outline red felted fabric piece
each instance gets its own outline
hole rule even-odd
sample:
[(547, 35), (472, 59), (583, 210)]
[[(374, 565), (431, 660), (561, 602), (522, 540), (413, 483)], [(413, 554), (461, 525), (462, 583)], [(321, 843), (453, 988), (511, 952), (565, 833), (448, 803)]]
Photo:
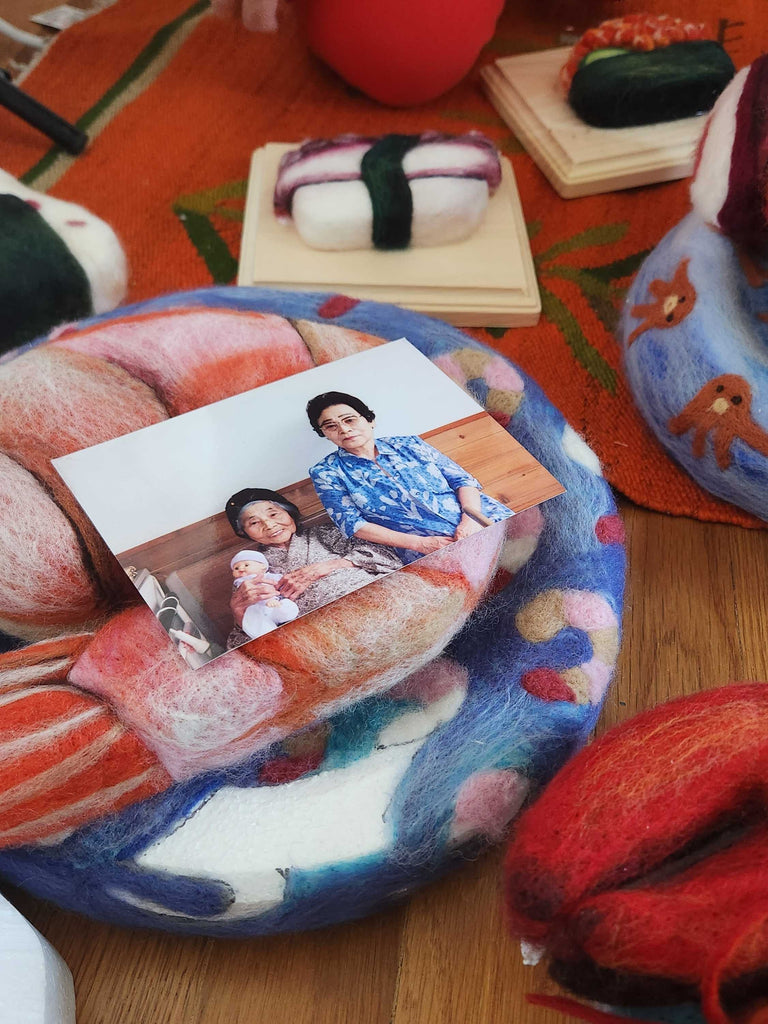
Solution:
[[(753, 998), (743, 981), (760, 976), (768, 960), (768, 684), (736, 684), (663, 704), (619, 726), (573, 759), (520, 820), (506, 860), (507, 909), (513, 933), (546, 948), (553, 957), (556, 975), (588, 998), (614, 1003), (627, 985), (651, 984), (662, 1003), (666, 993), (700, 992), (708, 1022), (718, 1024), (745, 1019), (740, 999)], [(763, 1009), (748, 1012), (747, 1020), (756, 1021)], [(605, 1020), (579, 1013), (586, 1020)]]

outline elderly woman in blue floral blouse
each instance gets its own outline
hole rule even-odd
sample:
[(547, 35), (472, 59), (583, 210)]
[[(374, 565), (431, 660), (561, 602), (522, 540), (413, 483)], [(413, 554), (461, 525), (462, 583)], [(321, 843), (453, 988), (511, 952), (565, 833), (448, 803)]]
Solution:
[(499, 521), (514, 514), (508, 507), (482, 493), (479, 482), (457, 464), (415, 435), (374, 439), (375, 414), (363, 401), (347, 393), (332, 391), (314, 397), (307, 403), (307, 414), (314, 431), (336, 445), (338, 449), (310, 468), (310, 475), (316, 491), (332, 520), (346, 537), (394, 547), (405, 564), (480, 530), (490, 521)]

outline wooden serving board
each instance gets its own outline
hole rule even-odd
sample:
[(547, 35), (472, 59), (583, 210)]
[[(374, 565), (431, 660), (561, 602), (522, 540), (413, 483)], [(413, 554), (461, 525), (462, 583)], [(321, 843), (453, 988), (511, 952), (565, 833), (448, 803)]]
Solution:
[(356, 298), (395, 303), (445, 320), (457, 326), (532, 326), (539, 321), (541, 303), (525, 223), (512, 167), (502, 158), (502, 184), (489, 202), (484, 221), (470, 238), (460, 243), (390, 252), (367, 250), (332, 252), (311, 249), (301, 239), (292, 223), (280, 223), (273, 214), (272, 197), (280, 157), (292, 147), (272, 143), (253, 153), (245, 211), (238, 285), (257, 285), (306, 291), (338, 291)]
[(692, 172), (696, 149), (706, 118), (695, 117), (646, 126), (612, 129), (593, 128), (582, 121), (569, 105), (557, 77), (570, 52), (569, 46), (555, 49), (502, 58), (484, 68), (481, 73), (484, 87), (493, 105), (515, 133), (560, 196), (573, 198), (688, 177)]

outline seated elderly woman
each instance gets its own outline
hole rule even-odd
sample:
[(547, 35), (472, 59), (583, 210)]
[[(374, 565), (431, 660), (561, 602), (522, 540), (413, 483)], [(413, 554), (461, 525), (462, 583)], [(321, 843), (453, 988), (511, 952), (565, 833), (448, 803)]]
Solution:
[(347, 538), (392, 546), (405, 564), (469, 535), (489, 524), (513, 516), (512, 509), (482, 493), (480, 483), (452, 460), (415, 435), (374, 439), (375, 414), (363, 401), (346, 393), (334, 391), (316, 396), (307, 403), (307, 415), (315, 432), (333, 442), (338, 449), (310, 468), (311, 480), (328, 514)]
[(246, 539), (266, 556), (271, 572), (283, 575), (277, 584), (247, 580), (234, 590), (230, 602), (236, 626), (227, 640), (228, 649), (238, 646), (251, 639), (242, 629), (242, 619), (247, 607), (255, 602), (277, 596), (295, 601), (301, 615), (328, 603), (373, 581), (377, 576), (400, 568), (403, 562), (391, 548), (361, 539), (346, 539), (332, 523), (302, 525), (298, 507), (276, 491), (260, 488), (246, 488), (233, 495), (226, 503), (225, 512), (236, 536)]

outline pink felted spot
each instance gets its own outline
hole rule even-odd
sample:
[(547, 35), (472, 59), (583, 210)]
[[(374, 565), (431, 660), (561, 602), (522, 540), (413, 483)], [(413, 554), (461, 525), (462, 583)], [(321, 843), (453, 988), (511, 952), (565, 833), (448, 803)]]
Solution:
[(439, 699), (449, 692), (459, 688), (466, 690), (469, 677), (465, 668), (450, 658), (439, 658), (394, 686), (387, 694), (393, 698), (403, 700), (416, 700), (424, 704), (428, 704)]
[(525, 673), (521, 680), (521, 686), (532, 695), (548, 701), (566, 701), (575, 703), (576, 699), (574, 693), (555, 670), (550, 668), (538, 668)]
[(41, 208), (41, 204), (38, 200), (28, 199), (24, 201), (33, 209), (38, 210)]
[(321, 305), (318, 310), (318, 314), (325, 319), (332, 319), (343, 315), (359, 304), (359, 300), (343, 295), (333, 295)]
[(605, 515), (599, 518), (595, 526), (595, 534), (599, 542), (605, 544), (623, 543), (625, 540), (625, 530), (623, 522), (619, 515), (614, 514), (612, 515)]
[(257, 663), (237, 650), (196, 670), (186, 665), (149, 609), (139, 606), (117, 615), (100, 631), (72, 668), (69, 678), (73, 685), (104, 698), (157, 756), (175, 779), (187, 778), (201, 770), (233, 764), (272, 741), (267, 723), (285, 702), (281, 679), (274, 668)]
[(495, 411), (490, 413), (493, 419), (506, 429), (511, 421), (511, 417), (509, 414), (497, 411)]
[(489, 362), (484, 371), (484, 378), (490, 387), (508, 391), (520, 392), (524, 391), (524, 382), (515, 368), (499, 357), (494, 357)]
[(526, 536), (539, 536), (544, 526), (544, 518), (539, 506), (534, 506), (519, 513), (506, 521), (507, 527), (507, 539), (514, 539)]
[(453, 356), (448, 354), (444, 354), (435, 358), (432, 362), (437, 366), (453, 380), (462, 387), (466, 382), (466, 375), (459, 364)]
[(74, 220), (68, 220), (65, 222), (67, 226), (74, 227), (83, 227), (87, 225), (87, 221), (81, 219), (77, 220), (73, 219)]
[(136, 315), (87, 327), (76, 334), (58, 337), (55, 345), (97, 356), (122, 367), (156, 391), (173, 413), (179, 414), (310, 368), (315, 365), (301, 336), (287, 320), (276, 315), (213, 309), (187, 309), (146, 315)]
[(597, 593), (586, 591), (564, 591), (563, 597), (564, 614), (569, 625), (587, 632), (591, 630), (606, 628), (617, 624), (616, 615), (605, 599)]
[(482, 835), (494, 841), (501, 838), (507, 825), (520, 808), (530, 788), (530, 781), (513, 770), (491, 769), (478, 772), (468, 778), (460, 788), (457, 796), (454, 815), (451, 825), (451, 838), (463, 839), (472, 834)]
[(444, 572), (460, 574), (469, 582), (474, 592), (485, 588), (490, 579), (489, 568), (495, 567), (505, 535), (505, 520), (487, 527), (476, 533), (421, 559), (419, 564)]
[(594, 658), (580, 666), (581, 670), (586, 674), (589, 680), (589, 698), (591, 703), (599, 703), (607, 689), (611, 677), (612, 669), (604, 663), (598, 659)]

